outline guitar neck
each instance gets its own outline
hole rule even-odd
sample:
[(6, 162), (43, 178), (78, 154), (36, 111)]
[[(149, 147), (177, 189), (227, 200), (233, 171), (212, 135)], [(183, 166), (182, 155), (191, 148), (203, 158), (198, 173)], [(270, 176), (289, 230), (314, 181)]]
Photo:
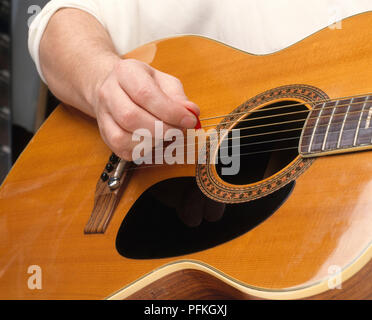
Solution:
[(363, 150), (372, 149), (372, 95), (368, 95), (340, 100), (334, 100), (316, 105), (309, 114), (302, 132), (299, 150), (302, 157), (314, 157), (342, 153), (353, 152)]

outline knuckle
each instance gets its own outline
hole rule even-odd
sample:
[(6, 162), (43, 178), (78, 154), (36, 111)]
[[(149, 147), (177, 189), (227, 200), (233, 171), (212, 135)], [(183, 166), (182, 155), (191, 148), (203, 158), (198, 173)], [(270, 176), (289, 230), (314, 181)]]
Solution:
[(117, 71), (122, 72), (134, 71), (136, 69), (142, 65), (142, 62), (139, 61), (135, 59), (131, 59), (125, 59), (121, 60), (119, 64), (117, 66)]
[(126, 60), (121, 60), (120, 62), (116, 64), (113, 70), (114, 73), (116, 78), (120, 79), (122, 76), (123, 75), (131, 71), (132, 67), (132, 64)]
[(130, 64), (133, 65), (137, 65), (140, 61), (137, 60), (132, 58), (127, 58), (122, 60), (122, 65), (126, 65)]
[(131, 124), (135, 121), (136, 117), (136, 113), (135, 111), (126, 109), (127, 110), (123, 111), (121, 118), (122, 118), (123, 124), (127, 124), (125, 125)]
[(135, 92), (135, 97), (138, 99), (145, 99), (145, 100), (151, 97), (152, 91), (152, 89), (150, 85), (148, 84), (142, 84), (138, 86)]
[(139, 60), (135, 59), (127, 59), (125, 60), (124, 60), (126, 64), (129, 68), (132, 68), (138, 70), (139, 68), (145, 70), (145, 71), (149, 71), (149, 65)]
[(104, 85), (102, 86), (98, 89), (98, 101), (102, 103), (102, 102), (106, 102), (108, 98), (108, 91), (107, 91), (105, 86)]

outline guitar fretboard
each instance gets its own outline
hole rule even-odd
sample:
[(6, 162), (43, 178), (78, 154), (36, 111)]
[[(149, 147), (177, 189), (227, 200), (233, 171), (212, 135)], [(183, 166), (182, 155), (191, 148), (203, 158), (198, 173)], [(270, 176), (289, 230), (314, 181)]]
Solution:
[(300, 144), (300, 154), (305, 157), (318, 156), (329, 154), (348, 152), (372, 148), (372, 96), (364, 96), (349, 99), (325, 102), (315, 106), (310, 113), (303, 129)]

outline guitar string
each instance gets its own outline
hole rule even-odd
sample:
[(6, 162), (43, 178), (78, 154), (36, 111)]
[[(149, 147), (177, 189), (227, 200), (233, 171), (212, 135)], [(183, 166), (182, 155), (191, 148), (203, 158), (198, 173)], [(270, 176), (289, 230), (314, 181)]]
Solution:
[[(286, 121), (254, 126), (239, 128), (240, 131), (259, 128), (264, 127), (279, 125), (298, 122), (303, 122), (307, 119), (300, 119), (294, 120)], [(343, 116), (357, 113), (362, 114), (365, 112), (369, 112), (369, 108), (365, 110), (361, 110), (342, 113), (334, 114), (334, 117), (339, 116)], [(261, 119), (265, 118), (274, 117), (272, 116), (261, 117), (250, 119), (244, 119), (236, 121), (231, 121), (231, 123), (238, 123), (246, 121), (252, 121)], [(302, 112), (310, 112), (314, 110), (304, 110), (304, 111), (288, 113), (273, 116), (280, 116), (294, 114)], [(330, 117), (332, 115), (324, 115), (326, 116), (311, 117), (306, 120), (325, 118)], [(330, 123), (322, 125), (318, 125), (315, 127), (334, 125), (341, 124), (339, 121), (334, 123)], [(229, 121), (225, 123), (221, 123), (213, 125), (204, 126), (202, 129), (207, 127), (218, 126), (218, 125), (230, 123)], [(329, 108), (335, 109), (339, 107), (352, 105), (351, 103), (346, 105), (337, 105)], [(357, 102), (352, 104), (364, 104), (370, 101), (364, 102)], [(310, 129), (316, 126), (307, 126), (306, 129)], [(345, 123), (346, 125), (348, 121), (355, 121), (353, 120), (346, 120)], [(322, 110), (327, 109), (326, 107)]]
[[(289, 150), (293, 150), (297, 149), (298, 151), (298, 147), (289, 147), (287, 148), (283, 148), (267, 150), (262, 151), (252, 152), (240, 154), (230, 155), (232, 156), (221, 157), (218, 159), (222, 159), (229, 158), (239, 156), (245, 156), (257, 154), (262, 153), (267, 153), (280, 151)], [(174, 164), (160, 164), (152, 165), (142, 164), (140, 165), (135, 167), (129, 168), (123, 171), (124, 172), (144, 169), (158, 167), (156, 168), (168, 166)], [(182, 164), (175, 164), (179, 166), (182, 165), (190, 165), (192, 164), (184, 163)]]
[[(297, 149), (298, 151), (299, 146), (294, 146), (296, 147), (290, 147), (274, 149), (258, 151), (239, 154), (232, 154), (231, 156), (219, 157), (219, 159), (224, 159), (239, 156), (246, 156), (250, 155), (267, 153), (280, 151)], [(133, 170), (144, 169), (149, 168), (167, 166), (171, 164), (161, 164), (149, 165), (145, 164), (141, 166), (137, 166), (133, 168), (129, 168), (123, 171), (124, 172)], [(238, 147), (251, 145), (256, 143), (252, 143), (240, 145)], [(231, 146), (227, 147), (218, 148), (218, 150), (224, 149), (231, 148)], [(292, 140), (299, 139), (299, 137), (295, 137), (286, 140)], [(263, 142), (261, 143), (266, 143), (278, 141), (279, 140), (272, 140), (274, 141), (269, 141)], [(350, 130), (344, 130), (344, 132), (351, 131), (353, 131), (353, 129), (348, 129)], [(179, 165), (190, 165), (186, 163), (182, 164), (176, 164)], [(308, 145), (304, 145), (302, 146), (306, 148), (310, 146)], [(164, 158), (165, 160), (170, 159), (170, 157), (166, 158), (165, 156)], [(183, 155), (187, 155), (190, 153), (188, 152), (187, 152)], [(283, 139), (278, 139), (281, 140)]]
[[(253, 113), (262, 112), (269, 110), (273, 110), (291, 107), (305, 105), (305, 104), (309, 104), (313, 105), (323, 103), (334, 102), (351, 99), (356, 98), (367, 98), (369, 102), (369, 98), (371, 98), (372, 92), (369, 92), (371, 93), (356, 95), (348, 96), (331, 99), (326, 99), (314, 101), (291, 104), (282, 106), (274, 107), (267, 109), (263, 109), (248, 111), (249, 113)], [(214, 119), (223, 118), (229, 116), (231, 116), (231, 112), (230, 114), (228, 114), (198, 119), (201, 121), (206, 121)], [(244, 112), (236, 113), (233, 115), (243, 115), (247, 113), (248, 112), (246, 111)]]
[[(348, 120), (340, 122), (329, 123), (325, 124), (320, 124), (313, 126), (309, 126), (298, 128), (290, 129), (275, 131), (264, 133), (248, 135), (225, 139), (226, 141), (243, 138), (252, 137), (260, 135), (272, 134), (290, 132), (296, 130), (311, 129), (315, 128), (328, 126), (333, 125), (341, 125), (345, 122), (345, 125), (352, 123), (360, 119), (356, 119), (354, 120)], [(258, 128), (278, 125), (299, 122), (305, 122), (306, 119), (297, 119), (299, 120), (294, 120), (282, 122), (253, 126), (249, 127), (245, 127), (237, 129), (241, 131)], [(335, 115), (333, 116), (339, 116), (348, 115), (353, 113), (357, 113), (361, 114), (370, 110), (364, 110), (362, 111), (349, 112)], [(154, 150), (163, 150), (163, 147), (157, 148), (155, 146)], [(183, 146), (192, 146), (196, 143), (191, 143), (190, 144), (186, 144)], [(322, 135), (325, 133), (315, 133), (314, 136)], [(328, 134), (333, 133), (338, 133), (338, 131), (329, 131)], [(315, 118), (308, 118), (311, 119), (317, 119), (323, 116)], [(330, 117), (330, 114), (322, 117)], [(304, 137), (308, 137), (312, 135), (304, 135)], [(223, 129), (215, 131), (218, 133)], [(342, 132), (347, 131), (346, 129)]]
[[(366, 103), (371, 102), (372, 104), (372, 99), (371, 101), (361, 102), (357, 102), (348, 104), (332, 106), (333, 107), (327, 107), (319, 109), (305, 110), (299, 111), (280, 114), (274, 115), (265, 116), (261, 117), (244, 119), (236, 121), (231, 121), (223, 122), (215, 124), (207, 125), (206, 125), (201, 128), (214, 127), (220, 125), (232, 123), (237, 123), (251, 121), (270, 118), (296, 114), (303, 113), (307, 112), (308, 113), (315, 111), (325, 110), (330, 109), (335, 109), (339, 108), (358, 104), (359, 105), (363, 105)], [(368, 109), (366, 110), (359, 110), (350, 112), (334, 114), (337, 116), (361, 112), (365, 112), (369, 111)], [(312, 117), (308, 118), (309, 120), (311, 119), (315, 119), (329, 117), (332, 115), (324, 115), (326, 116)], [(283, 122), (279, 122), (277, 123), (272, 123), (275, 124), (280, 124)], [(249, 114), (249, 111), (246, 113)], [(266, 109), (269, 110), (271, 109)]]
[[(239, 145), (240, 146), (246, 146), (251, 145), (264, 144), (274, 142), (285, 141), (289, 140), (300, 139), (300, 135), (295, 137), (285, 138), (281, 139), (269, 140), (262, 141)], [(249, 135), (242, 136), (225, 139), (222, 139), (222, 141), (228, 141), (232, 140), (245, 138), (257, 136), (261, 135), (265, 135), (279, 133), (291, 131), (289, 130), (285, 130), (281, 131), (275, 131), (266, 133)], [(163, 151), (165, 150), (164, 146), (163, 148), (154, 148), (151, 150), (156, 151)], [(303, 130), (303, 128), (295, 128), (290, 130), (292, 131), (296, 131)], [(193, 146), (197, 144), (197, 143), (193, 144), (184, 144), (183, 147)], [(315, 133), (314, 136), (320, 136), (324, 135), (324, 133)], [(346, 129), (348, 130), (343, 130), (343, 134), (344, 133), (348, 131), (354, 131), (354, 129)], [(337, 131), (329, 131), (328, 134), (336, 133), (340, 133)], [(312, 137), (312, 133), (311, 135), (304, 135), (303, 137)], [(327, 126), (326, 124), (324, 125), (318, 125), (317, 127), (323, 126)], [(222, 149), (227, 148), (231, 148), (229, 147), (223, 147)], [(190, 153), (192, 152), (194, 151), (190, 151)]]

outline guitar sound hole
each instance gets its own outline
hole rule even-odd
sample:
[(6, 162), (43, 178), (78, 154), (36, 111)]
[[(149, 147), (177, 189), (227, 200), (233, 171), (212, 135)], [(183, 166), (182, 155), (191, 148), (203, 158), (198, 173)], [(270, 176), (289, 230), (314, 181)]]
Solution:
[(217, 207), (224, 206), (223, 216), (218, 221), (210, 222), (203, 220), (197, 227), (188, 227), (179, 217), (179, 212), (188, 206), (188, 194), (193, 190), (197, 190), (199, 198), (193, 197), (193, 208), (188, 214), (192, 215), (207, 201), (213, 205), (212, 201), (199, 191), (194, 177), (183, 177), (162, 181), (153, 186), (143, 193), (130, 210), (123, 221), (117, 235), (116, 242), (116, 247), (119, 253), (126, 258), (139, 259), (150, 259), (174, 257), (197, 252), (211, 248), (236, 238), (254, 228), (271, 216), (284, 202), (294, 188), (295, 182), (290, 183), (279, 190), (263, 198), (245, 203), (235, 204), (226, 204), (214, 203)]
[(224, 154), (220, 152), (222, 147), (228, 150), (229, 158), (232, 154), (231, 132), (225, 139), (228, 139), (229, 144), (221, 147), (218, 154), (218, 161), (216, 161), (216, 170), (221, 179), (231, 184), (238, 185), (248, 184), (258, 182), (270, 177), (284, 168), (298, 156), (298, 148), (301, 132), (308, 114), (308, 109), (305, 105), (301, 105), (296, 101), (287, 100), (268, 105), (262, 108), (258, 112), (254, 112), (237, 125), (234, 129), (240, 129), (240, 169), (238, 173), (234, 175), (227, 175), (222, 173), (222, 168), (226, 167), (221, 160)]

